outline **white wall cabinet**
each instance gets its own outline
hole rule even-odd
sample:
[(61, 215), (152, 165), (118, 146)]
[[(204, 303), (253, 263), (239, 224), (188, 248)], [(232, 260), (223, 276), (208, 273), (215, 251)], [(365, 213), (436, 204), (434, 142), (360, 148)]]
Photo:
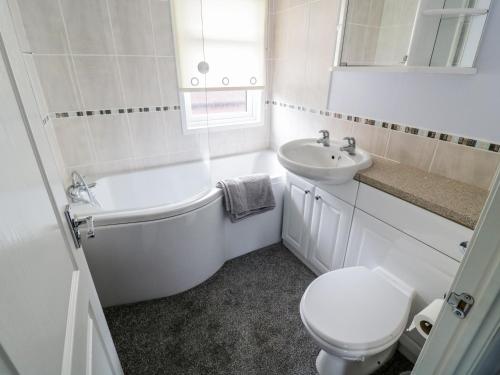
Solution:
[(349, 204), (337, 198), (321, 189), (315, 188), (314, 201), (312, 217), (310, 229), (310, 240), (308, 246), (308, 251), (309, 259), (313, 266), (321, 273), (340, 268), (342, 267), (347, 246), (351, 222), (354, 208)]

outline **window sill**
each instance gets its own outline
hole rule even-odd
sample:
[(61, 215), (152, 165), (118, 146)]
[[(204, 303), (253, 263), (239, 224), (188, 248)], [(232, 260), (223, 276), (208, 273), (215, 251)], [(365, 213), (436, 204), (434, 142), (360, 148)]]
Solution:
[(211, 132), (222, 132), (242, 129), (259, 127), (265, 124), (261, 121), (250, 121), (246, 122), (242, 122), (226, 123), (218, 125), (212, 125), (196, 127), (183, 127), (183, 134), (186, 135), (201, 134)]
[(472, 75), (477, 73), (477, 68), (469, 67), (438, 67), (416, 66), (336, 66), (332, 68), (332, 71), (349, 72), (377, 72), (381, 73), (388, 72), (395, 72), (399, 73), (408, 72), (414, 73), (449, 74)]

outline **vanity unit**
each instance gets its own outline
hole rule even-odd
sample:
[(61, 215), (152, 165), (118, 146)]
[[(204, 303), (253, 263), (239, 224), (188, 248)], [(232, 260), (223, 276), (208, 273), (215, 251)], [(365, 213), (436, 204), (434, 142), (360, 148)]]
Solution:
[[(378, 232), (391, 233), (396, 229), (400, 235), (417, 241), (423, 246), (427, 246), (459, 262), (462, 258), (465, 250), (462, 245), (472, 237), (472, 230), (363, 183), (354, 180), (342, 185), (322, 185), (289, 173), (287, 175), (282, 236), (284, 243), (318, 275), (325, 272), (343, 267), (348, 248), (353, 251), (355, 237), (363, 234), (362, 228), (379, 227)], [(395, 237), (389, 233), (388, 237)]]
[(291, 250), (318, 275), (331, 270), (337, 269), (343, 266), (354, 211), (354, 207), (359, 183), (354, 180), (345, 184), (320, 187), (310, 181), (289, 173), (287, 175), (284, 210), (282, 239), (286, 246)]
[[(340, 268), (362, 266), (372, 270), (380, 266), (416, 290), (410, 313), (410, 318), (436, 298), (442, 298), (447, 293), (465, 251), (463, 244), (471, 238), (473, 230), (356, 180), (339, 185), (325, 184), (288, 173), (285, 194), (282, 238), (285, 245), (311, 269), (318, 275)], [(414, 332), (407, 332), (400, 338), (401, 350), (410, 358), (417, 358), (424, 340)]]

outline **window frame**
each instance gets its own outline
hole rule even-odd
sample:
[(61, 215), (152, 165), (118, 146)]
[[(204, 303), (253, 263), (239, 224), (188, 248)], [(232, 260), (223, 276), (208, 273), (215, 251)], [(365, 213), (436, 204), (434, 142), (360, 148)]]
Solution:
[[(243, 112), (204, 114), (194, 115), (191, 110), (191, 93), (194, 91), (184, 91), (180, 92), (181, 105), (182, 111), (182, 128), (183, 134), (195, 134), (204, 132), (208, 130), (213, 131), (223, 131), (261, 126), (263, 125), (264, 95), (264, 89), (241, 89), (247, 92), (247, 111)], [(223, 91), (221, 90), (212, 90), (215, 91)]]

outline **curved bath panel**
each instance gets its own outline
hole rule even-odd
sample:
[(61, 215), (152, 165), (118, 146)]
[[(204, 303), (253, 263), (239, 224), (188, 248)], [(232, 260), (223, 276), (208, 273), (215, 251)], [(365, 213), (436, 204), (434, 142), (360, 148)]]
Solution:
[(210, 277), (221, 267), (226, 260), (223, 247), (224, 237), (224, 215), (220, 198), (192, 212), (160, 220), (137, 223), (102, 226), (96, 228), (96, 240), (84, 240), (83, 247), (102, 305), (108, 306), (158, 298), (176, 294), (196, 286)]
[[(96, 238), (83, 240), (83, 249), (102, 304), (108, 306), (165, 297), (190, 289), (212, 276), (227, 260), (280, 241), (284, 183), (284, 172), (278, 163), (274, 152), (265, 151), (216, 159), (212, 161), (212, 184), (221, 179), (254, 173), (268, 173), (271, 178), (277, 205), (274, 210), (234, 223), (225, 216), (220, 189), (212, 188), (204, 193), (192, 195), (202, 183), (202, 179), (196, 180), (198, 166), (195, 162), (107, 177), (97, 180), (96, 198), (104, 204), (101, 210), (79, 204), (72, 209), (79, 216), (90, 214), (94, 215)], [(185, 190), (176, 185), (169, 189), (169, 185), (179, 180), (187, 183), (191, 188)], [(157, 188), (152, 193), (147, 187), (152, 184)], [(164, 192), (158, 186), (166, 187)], [(142, 204), (146, 207), (138, 208)]]

